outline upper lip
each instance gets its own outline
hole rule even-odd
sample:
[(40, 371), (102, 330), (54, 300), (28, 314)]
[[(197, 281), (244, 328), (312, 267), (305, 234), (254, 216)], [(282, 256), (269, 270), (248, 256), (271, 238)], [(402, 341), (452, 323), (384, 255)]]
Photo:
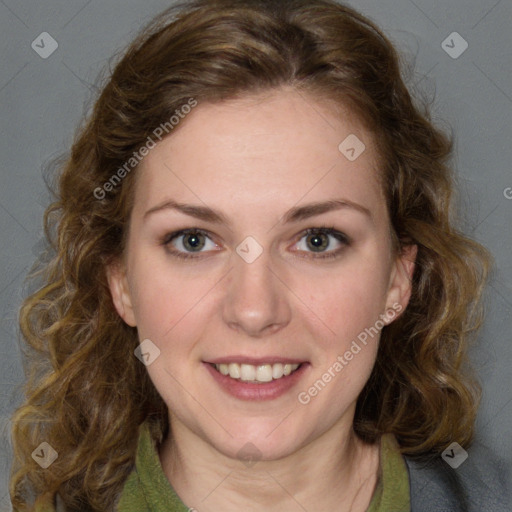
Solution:
[(228, 364), (230, 363), (247, 364), (256, 366), (266, 364), (279, 364), (277, 363), (286, 364), (286, 363), (293, 364), (298, 364), (306, 362), (304, 359), (290, 358), (278, 356), (265, 356), (256, 358), (240, 355), (232, 355), (230, 356), (225, 356), (207, 360), (206, 362), (212, 364)]

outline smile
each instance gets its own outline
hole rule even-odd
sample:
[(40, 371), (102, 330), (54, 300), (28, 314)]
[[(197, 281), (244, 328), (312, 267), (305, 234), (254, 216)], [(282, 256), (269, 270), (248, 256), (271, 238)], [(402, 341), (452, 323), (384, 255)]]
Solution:
[(299, 368), (300, 364), (284, 364), (280, 363), (272, 364), (262, 364), (256, 365), (232, 363), (222, 363), (218, 364), (214, 364), (215, 369), (223, 375), (228, 376), (233, 379), (254, 383), (265, 383), (280, 379), (289, 375)]

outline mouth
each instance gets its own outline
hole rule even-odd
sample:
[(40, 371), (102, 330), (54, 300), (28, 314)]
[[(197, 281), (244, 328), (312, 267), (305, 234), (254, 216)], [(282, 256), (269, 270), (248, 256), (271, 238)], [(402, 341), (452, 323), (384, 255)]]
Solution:
[(273, 400), (286, 395), (304, 379), (310, 368), (310, 363), (277, 358), (273, 361), (262, 359), (253, 360), (251, 365), (245, 357), (235, 357), (229, 361), (217, 360), (207, 362), (203, 360), (203, 365), (220, 389), (231, 396), (243, 401), (258, 401)]
[(300, 368), (303, 363), (274, 363), (276, 364), (267, 363), (255, 365), (250, 364), (228, 363), (210, 363), (218, 372), (233, 379), (255, 384), (272, 382), (281, 379), (290, 375)]

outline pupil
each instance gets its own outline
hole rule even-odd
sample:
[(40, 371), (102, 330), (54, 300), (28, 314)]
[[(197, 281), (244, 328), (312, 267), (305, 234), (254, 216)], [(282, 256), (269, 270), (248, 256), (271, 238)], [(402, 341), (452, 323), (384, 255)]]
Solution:
[(311, 236), (310, 240), (315, 248), (324, 248), (327, 246), (327, 242), (322, 244), (321, 235), (315, 234)]
[[(186, 240), (186, 245), (191, 247), (192, 248), (196, 248), (201, 245), (199, 238), (197, 234), (191, 234), (193, 235), (188, 235), (185, 240)], [(189, 241), (192, 240), (192, 242)]]

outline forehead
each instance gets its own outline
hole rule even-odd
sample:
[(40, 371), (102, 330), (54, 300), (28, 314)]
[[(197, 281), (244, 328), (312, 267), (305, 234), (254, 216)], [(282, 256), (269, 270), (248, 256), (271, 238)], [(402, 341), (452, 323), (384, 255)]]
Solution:
[(270, 213), (295, 204), (341, 197), (364, 204), (379, 214), (384, 204), (381, 188), (377, 182), (378, 160), (372, 136), (349, 110), (341, 105), (318, 100), (302, 92), (284, 89), (222, 102), (199, 104), (180, 123), (177, 130), (157, 144), (144, 159), (139, 169), (135, 197), (135, 210), (144, 211), (169, 198), (196, 203), (201, 202), (234, 215), (244, 215), (240, 208), (251, 206)]

